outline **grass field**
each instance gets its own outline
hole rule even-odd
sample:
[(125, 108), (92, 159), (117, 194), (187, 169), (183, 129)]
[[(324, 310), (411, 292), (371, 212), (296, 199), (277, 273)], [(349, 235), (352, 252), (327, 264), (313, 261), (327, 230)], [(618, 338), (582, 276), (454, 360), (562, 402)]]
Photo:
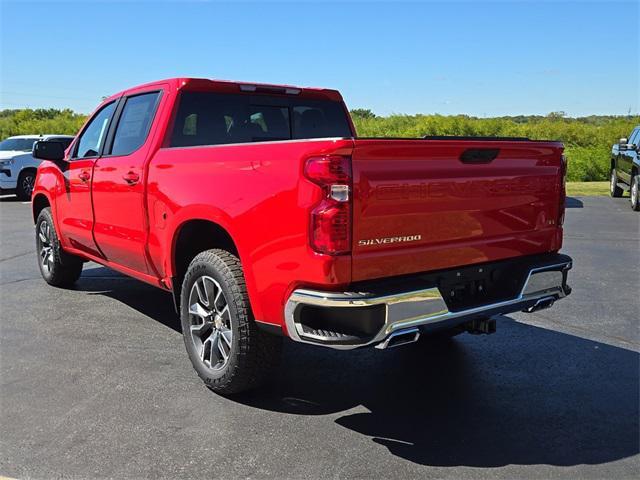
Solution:
[(567, 196), (605, 196), (609, 195), (609, 182), (606, 181), (602, 182), (567, 182), (566, 186)]

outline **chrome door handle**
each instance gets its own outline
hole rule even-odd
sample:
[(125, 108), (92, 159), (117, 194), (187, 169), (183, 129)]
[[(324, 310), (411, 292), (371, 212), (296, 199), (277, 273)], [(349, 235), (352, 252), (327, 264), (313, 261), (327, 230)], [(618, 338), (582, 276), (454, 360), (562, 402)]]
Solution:
[(132, 171), (127, 172), (124, 176), (123, 174), (123, 179), (130, 185), (134, 185), (139, 182), (139, 178), (140, 178), (138, 174)]

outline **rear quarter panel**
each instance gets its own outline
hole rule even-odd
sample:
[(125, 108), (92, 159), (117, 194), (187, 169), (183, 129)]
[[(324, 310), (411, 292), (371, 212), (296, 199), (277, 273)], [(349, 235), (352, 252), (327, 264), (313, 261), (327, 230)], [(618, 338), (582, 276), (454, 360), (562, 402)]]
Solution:
[(236, 244), (243, 267), (254, 315), (261, 322), (283, 325), (283, 306), (289, 292), (300, 285), (317, 286), (329, 289), (347, 285), (351, 280), (349, 256), (331, 257), (314, 253), (308, 245), (309, 211), (321, 196), (321, 190), (303, 177), (303, 161), (310, 156), (321, 153), (351, 153), (352, 140), (318, 140), (292, 141), (160, 149), (149, 165), (147, 196), (150, 230), (148, 246), (150, 257), (160, 275), (168, 277), (174, 275), (173, 249), (180, 227), (190, 220), (199, 219), (215, 222), (228, 232)]

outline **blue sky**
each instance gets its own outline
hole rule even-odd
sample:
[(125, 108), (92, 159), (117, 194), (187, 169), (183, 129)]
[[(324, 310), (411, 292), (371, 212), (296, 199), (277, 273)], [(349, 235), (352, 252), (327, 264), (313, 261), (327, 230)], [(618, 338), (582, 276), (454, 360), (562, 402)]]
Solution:
[(339, 88), (350, 108), (370, 108), (377, 113), (463, 113), (480, 116), (539, 114), (562, 110), (572, 115), (639, 113), (640, 2), (587, 1), (579, 2), (536, 1), (466, 2), (259, 2), (37, 2), (0, 0), (1, 59), (0, 108), (41, 107), (66, 107), (89, 113), (103, 97), (139, 83), (176, 76), (191, 76)]

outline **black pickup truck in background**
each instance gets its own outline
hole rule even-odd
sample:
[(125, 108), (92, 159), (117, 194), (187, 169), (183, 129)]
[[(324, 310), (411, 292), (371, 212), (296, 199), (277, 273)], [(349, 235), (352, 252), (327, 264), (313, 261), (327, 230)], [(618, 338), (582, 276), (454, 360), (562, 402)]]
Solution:
[(640, 179), (640, 126), (636, 126), (628, 138), (621, 138), (619, 143), (613, 145), (611, 155), (610, 192), (612, 197), (621, 197), (625, 190), (630, 190), (631, 202), (631, 206), (634, 211), (640, 211), (639, 185)]

